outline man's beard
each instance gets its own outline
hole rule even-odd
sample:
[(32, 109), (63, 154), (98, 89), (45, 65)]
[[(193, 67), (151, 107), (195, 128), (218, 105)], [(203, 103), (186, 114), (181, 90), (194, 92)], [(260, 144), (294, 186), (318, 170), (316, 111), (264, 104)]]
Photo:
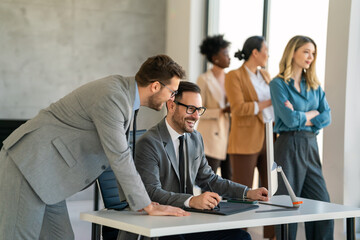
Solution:
[[(172, 117), (172, 122), (177, 125), (175, 126), (179, 129), (177, 130), (181, 130), (181, 132), (191, 133), (195, 130), (193, 129), (195, 128), (187, 127), (186, 120), (192, 120), (196, 122), (197, 120), (192, 117), (188, 117), (184, 119), (182, 119), (175, 111), (175, 113)], [(176, 111), (178, 111), (177, 109)]]
[(157, 111), (160, 111), (161, 110), (163, 106), (163, 102), (159, 102), (161, 101), (158, 99), (158, 93), (155, 94), (149, 97), (149, 100), (148, 107)]

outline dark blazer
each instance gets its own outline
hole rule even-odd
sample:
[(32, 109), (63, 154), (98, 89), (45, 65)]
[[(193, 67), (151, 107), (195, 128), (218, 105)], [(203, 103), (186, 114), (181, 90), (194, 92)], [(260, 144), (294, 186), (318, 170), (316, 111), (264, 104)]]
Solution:
[[(180, 207), (184, 207), (184, 202), (192, 195), (184, 193), (180, 193), (180, 184), (178, 167), (174, 147), (164, 119), (161, 122), (146, 132), (138, 141), (136, 145), (135, 165), (145, 185), (147, 191), (152, 201), (158, 202), (164, 204)], [(246, 186), (223, 179), (212, 171), (205, 157), (203, 141), (200, 133), (196, 131), (192, 133), (186, 133), (186, 152), (188, 167), (189, 171), (187, 173), (192, 185), (197, 185), (203, 190), (209, 191), (207, 184), (208, 182), (214, 191), (223, 196), (228, 197), (242, 197)]]
[(127, 199), (133, 210), (141, 209), (150, 204), (150, 200), (139, 175), (136, 170), (126, 136), (126, 131), (129, 127), (132, 118), (136, 87), (134, 78), (127, 78), (116, 75), (91, 82), (82, 86), (40, 112), (37, 116), (24, 124), (12, 133), (4, 142), (3, 150), (6, 150), (38, 196), (47, 204), (53, 204), (61, 201), (90, 185), (110, 164), (121, 186), (120, 193), (121, 200)]

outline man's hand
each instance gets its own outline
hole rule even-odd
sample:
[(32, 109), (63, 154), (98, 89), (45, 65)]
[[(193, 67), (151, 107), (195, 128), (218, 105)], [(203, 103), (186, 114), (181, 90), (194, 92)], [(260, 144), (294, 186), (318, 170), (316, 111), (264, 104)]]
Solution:
[(192, 197), (189, 202), (189, 206), (192, 208), (199, 209), (207, 209), (209, 210), (215, 208), (221, 200), (220, 196), (217, 193), (213, 192), (205, 192), (200, 195)]
[(269, 200), (268, 195), (268, 190), (266, 188), (262, 187), (257, 189), (251, 190), (248, 191), (246, 197), (253, 200), (267, 201)]
[(189, 216), (190, 214), (191, 213), (187, 212), (180, 208), (166, 205), (161, 205), (157, 203), (152, 202), (151, 204), (144, 208), (144, 209), (149, 215), (156, 216), (179, 216), (177, 217), (184, 216)]

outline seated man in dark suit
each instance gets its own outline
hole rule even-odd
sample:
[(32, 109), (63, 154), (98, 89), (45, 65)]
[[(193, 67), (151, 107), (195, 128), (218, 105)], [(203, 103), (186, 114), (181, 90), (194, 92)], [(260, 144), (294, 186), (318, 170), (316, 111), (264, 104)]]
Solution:
[[(221, 200), (219, 194), (225, 197), (240, 198), (249, 198), (258, 200), (267, 201), (267, 190), (263, 188), (252, 190), (246, 186), (222, 178), (214, 173), (208, 163), (205, 157), (203, 142), (201, 134), (194, 129), (195, 124), (206, 109), (202, 107), (202, 101), (200, 93), (200, 88), (194, 83), (182, 81), (179, 86), (177, 95), (174, 100), (170, 99), (167, 103), (168, 114), (163, 120), (144, 134), (138, 141), (136, 145), (135, 165), (144, 183), (151, 200), (162, 204), (166, 204), (179, 207), (189, 207), (199, 209), (213, 209)], [(202, 233), (188, 234), (178, 236), (171, 236), (164, 239), (251, 239), (250, 235), (246, 232), (240, 229)], [(198, 185), (201, 189), (207, 191), (198, 196), (193, 196), (193, 185)], [(211, 189), (215, 192), (208, 191)]]

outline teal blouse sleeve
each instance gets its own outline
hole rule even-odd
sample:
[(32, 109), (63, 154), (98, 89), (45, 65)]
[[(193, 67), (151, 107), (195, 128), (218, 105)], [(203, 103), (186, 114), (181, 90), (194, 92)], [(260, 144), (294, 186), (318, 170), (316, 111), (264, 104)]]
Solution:
[[(275, 124), (274, 131), (279, 133), (286, 131), (310, 131), (316, 133), (322, 128), (328, 126), (331, 121), (330, 108), (326, 100), (324, 91), (319, 87), (315, 90), (312, 89), (308, 90), (304, 78), (301, 83), (301, 92), (298, 92), (294, 86), (293, 79), (288, 84), (281, 78), (275, 78), (270, 83), (271, 98), (275, 114)], [(311, 120), (314, 126), (305, 126), (307, 120), (305, 113), (312, 110), (317, 110), (320, 114)], [(284, 105), (286, 101), (290, 101), (294, 108), (294, 111)]]
[(331, 113), (330, 108), (326, 99), (325, 93), (320, 86), (317, 90), (318, 91), (319, 101), (319, 106), (317, 109), (317, 110), (320, 114), (311, 120), (311, 121), (314, 125), (313, 129), (314, 128), (317, 130), (319, 130), (331, 124)]

